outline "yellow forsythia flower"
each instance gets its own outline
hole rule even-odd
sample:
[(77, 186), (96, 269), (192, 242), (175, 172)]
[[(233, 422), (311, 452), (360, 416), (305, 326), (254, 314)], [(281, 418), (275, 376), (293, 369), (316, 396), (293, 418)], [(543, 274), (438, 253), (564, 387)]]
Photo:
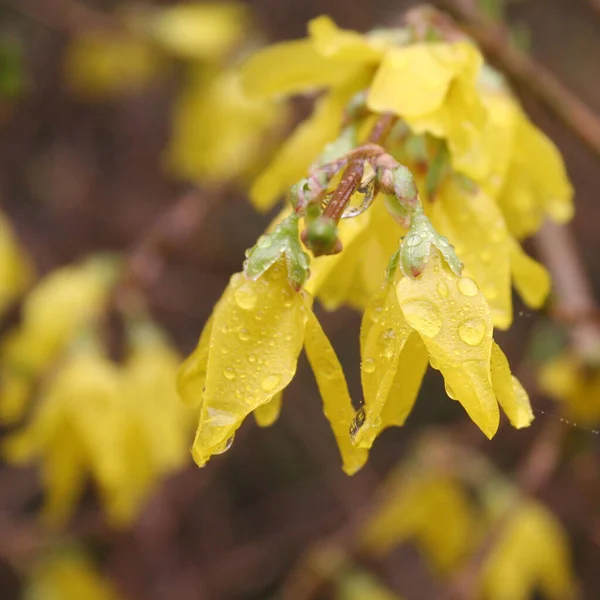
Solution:
[(25, 598), (29, 600), (46, 599), (69, 600), (118, 600), (119, 596), (109, 581), (99, 574), (92, 563), (79, 552), (71, 551), (59, 551), (53, 556), (45, 558), (35, 566), (26, 585)]
[(401, 597), (387, 588), (374, 576), (366, 571), (355, 568), (351, 568), (344, 571), (337, 579), (337, 600), (401, 600)]
[(186, 403), (200, 407), (200, 420), (192, 451), (194, 460), (202, 467), (212, 455), (225, 451), (231, 443), (234, 434), (246, 416), (271, 402), (289, 384), (295, 373), (299, 353), (304, 346), (322, 395), (325, 415), (329, 420), (340, 449), (344, 469), (348, 474), (357, 471), (366, 461), (366, 451), (352, 446), (348, 432), (354, 413), (342, 370), (334, 351), (311, 310), (311, 300), (308, 294), (294, 291), (288, 282), (285, 262), (281, 259), (256, 281), (246, 279), (243, 274), (235, 274), (202, 333), (197, 349), (185, 360), (180, 372), (178, 383), (180, 394)]
[(26, 287), (30, 284), (32, 277), (32, 268), (27, 257), (19, 246), (8, 219), (0, 212), (0, 314), (6, 309), (15, 298), (25, 291)]
[(512, 517), (499, 537), (493, 551), (483, 566), (483, 577), (482, 592), (485, 600), (529, 600), (536, 590), (549, 600), (573, 600), (577, 597), (575, 585), (570, 563), (568, 542), (565, 534), (553, 515), (541, 505), (532, 501), (528, 501), (522, 505)]
[(396, 277), (373, 302), (364, 315), (361, 333), (361, 374), (365, 402), (363, 415), (356, 422), (355, 444), (368, 449), (380, 431), (389, 426), (403, 424), (412, 408), (428, 363), (443, 374), (448, 395), (461, 403), (471, 418), (490, 439), (499, 427), (499, 403), (515, 427), (525, 427), (531, 423), (533, 416), (526, 392), (511, 374), (506, 357), (493, 340), (493, 329), (490, 309), (476, 283), (468, 277), (459, 277), (450, 270), (437, 251), (431, 258), (422, 274), (414, 278)]
[(7, 335), (0, 346), (1, 365), (0, 370), (0, 418), (8, 422), (20, 419), (35, 380), (58, 359), (68, 344), (101, 315), (117, 273), (117, 264), (114, 259), (106, 257), (93, 257), (77, 265), (59, 268), (42, 279), (33, 289), (24, 301), (21, 324)]
[(367, 521), (360, 535), (361, 544), (366, 552), (376, 555), (385, 555), (402, 543), (413, 542), (430, 562), (436, 572), (447, 575), (460, 566), (476, 546), (481, 534), (481, 523), (471, 505), (467, 492), (459, 482), (451, 477), (438, 474), (419, 467), (411, 468), (402, 466), (389, 476), (382, 491), (382, 502)]
[(600, 422), (600, 373), (596, 367), (586, 367), (576, 356), (565, 353), (550, 360), (542, 366), (539, 375), (539, 385), (544, 392), (562, 403), (566, 417), (583, 426), (594, 427)]

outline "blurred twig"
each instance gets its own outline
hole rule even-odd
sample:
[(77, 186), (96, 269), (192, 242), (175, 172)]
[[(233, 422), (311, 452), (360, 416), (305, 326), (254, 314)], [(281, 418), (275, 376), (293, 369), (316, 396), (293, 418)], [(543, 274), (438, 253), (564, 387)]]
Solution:
[(587, 0), (591, 7), (597, 12), (598, 16), (600, 16), (600, 0)]
[[(557, 114), (566, 125), (591, 149), (600, 157), (600, 118), (543, 65), (527, 54), (515, 47), (510, 41), (508, 29), (500, 23), (487, 20), (474, 0), (438, 0), (437, 4), (446, 9), (457, 17), (466, 31), (481, 47), (488, 56), (499, 65), (502, 71), (516, 82), (532, 92)], [(593, 0), (594, 4), (598, 4), (598, 0)]]

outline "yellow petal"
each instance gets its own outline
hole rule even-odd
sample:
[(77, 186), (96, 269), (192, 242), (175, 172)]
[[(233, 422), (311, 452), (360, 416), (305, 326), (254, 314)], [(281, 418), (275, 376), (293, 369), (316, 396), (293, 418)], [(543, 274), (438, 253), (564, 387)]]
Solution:
[(388, 427), (402, 425), (412, 409), (428, 364), (427, 352), (420, 338), (407, 323), (397, 303), (395, 285), (390, 285), (384, 293), (384, 299), (378, 297), (374, 301), (375, 308), (366, 311), (362, 327), (369, 330), (361, 336), (361, 376), (364, 399), (364, 421), (354, 436), (354, 443), (359, 447), (370, 448), (381, 431)]
[(335, 352), (312, 311), (308, 319), (306, 331), (305, 349), (319, 388), (322, 397), (324, 412), (330, 424), (337, 442), (343, 464), (343, 470), (349, 475), (356, 473), (365, 463), (368, 455), (366, 451), (353, 446), (350, 435), (350, 427), (355, 414), (347, 387), (343, 371)]
[(302, 294), (293, 292), (288, 282), (284, 261), (279, 261), (256, 281), (247, 280), (242, 274), (235, 274), (214, 313), (204, 394), (200, 412), (200, 419), (192, 451), (194, 459), (200, 466), (204, 465), (212, 454), (223, 451), (246, 416), (287, 386), (295, 373), (297, 358), (303, 343), (308, 309)]
[(194, 407), (198, 407), (201, 405), (204, 389), (213, 324), (214, 312), (207, 321), (203, 329), (197, 345), (195, 349), (185, 360), (182, 364), (177, 376), (177, 390), (180, 397), (187, 406)]
[(369, 43), (364, 36), (356, 32), (339, 28), (330, 17), (323, 15), (309, 22), (308, 29), (316, 51), (322, 56), (358, 62), (378, 62), (383, 54), (382, 50)]
[(440, 371), (444, 377), (448, 394), (461, 403), (471, 418), (489, 438), (493, 437), (499, 425), (499, 409), (490, 380), (490, 363), (493, 329), (490, 309), (484, 297), (473, 280), (466, 277), (459, 278), (448, 270), (439, 253), (435, 253), (421, 275), (417, 279), (404, 278), (398, 283), (397, 290), (399, 303), (406, 320), (421, 336), (429, 354), (432, 366)]
[(281, 410), (282, 400), (282, 392), (280, 392), (274, 396), (266, 403), (256, 408), (253, 414), (257, 423), (261, 427), (270, 427), (278, 418)]
[(499, 403), (512, 424), (516, 428), (528, 427), (534, 419), (532, 408), (527, 393), (519, 382), (511, 373), (510, 367), (507, 358), (497, 344), (494, 341), (492, 345), (491, 366), (491, 373), (493, 388)]
[(533, 308), (540, 308), (544, 303), (547, 298), (551, 288), (551, 280), (548, 271), (539, 263), (525, 253), (518, 242), (513, 238), (510, 249), (510, 254), (512, 274), (515, 287), (527, 305)]
[(441, 188), (439, 198), (431, 205), (431, 218), (437, 229), (454, 243), (457, 254), (465, 266), (465, 273), (478, 283), (490, 306), (495, 327), (507, 329), (512, 321), (512, 295), (510, 275), (509, 236), (502, 214), (495, 202), (486, 194), (480, 191), (474, 192), (462, 187), (459, 181), (454, 180), (448, 182)]
[(296, 94), (312, 90), (340, 85), (356, 68), (356, 64), (321, 56), (310, 38), (284, 42), (263, 48), (253, 55), (242, 65), (241, 72), (244, 89), (251, 96), (257, 98), (270, 98), (275, 96)]
[(307, 175), (308, 169), (326, 145), (338, 136), (345, 106), (355, 93), (367, 84), (367, 78), (363, 70), (355, 71), (353, 75), (345, 78), (344, 84), (330, 92), (318, 101), (312, 115), (299, 125), (279, 150), (273, 160), (254, 182), (250, 194), (253, 203), (257, 209), (267, 211), (290, 186)]

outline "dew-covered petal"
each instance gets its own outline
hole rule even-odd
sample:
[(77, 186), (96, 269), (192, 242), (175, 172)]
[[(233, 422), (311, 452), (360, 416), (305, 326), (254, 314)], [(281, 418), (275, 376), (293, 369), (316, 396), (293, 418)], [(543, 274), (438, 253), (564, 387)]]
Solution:
[(269, 98), (282, 95), (290, 95), (328, 87), (334, 87), (341, 84), (357, 67), (354, 63), (326, 57), (320, 54), (310, 38), (283, 42), (263, 48), (251, 56), (241, 67), (241, 73), (244, 89), (249, 96), (257, 98)]
[(344, 109), (347, 103), (356, 92), (366, 85), (368, 80), (363, 69), (355, 67), (352, 75), (344, 80), (343, 84), (329, 92), (317, 102), (314, 110), (310, 116), (298, 126), (281, 147), (272, 161), (255, 181), (250, 192), (251, 200), (257, 209), (267, 211), (289, 187), (305, 176), (310, 166), (326, 145), (338, 136)]
[(297, 360), (303, 342), (308, 309), (306, 301), (301, 294), (293, 291), (289, 285), (284, 261), (279, 261), (256, 281), (248, 280), (241, 274), (235, 274), (214, 313), (204, 394), (200, 412), (200, 419), (192, 452), (195, 461), (201, 466), (215, 453), (224, 451), (233, 435), (246, 416), (287, 386), (295, 373)]
[(520, 245), (515, 239), (511, 240), (510, 254), (512, 274), (515, 287), (527, 305), (533, 308), (539, 308), (543, 305), (547, 298), (551, 288), (551, 279), (549, 274), (545, 267), (526, 254)]
[(510, 273), (511, 264), (509, 250), (509, 236), (504, 218), (496, 203), (486, 194), (480, 191), (469, 189), (456, 180), (452, 180), (442, 186), (438, 198), (431, 206), (431, 218), (437, 230), (455, 243), (455, 251), (465, 266), (465, 274), (475, 280), (489, 303), (494, 324), (498, 328), (505, 329), (509, 327), (512, 321), (512, 297)]
[(275, 423), (280, 414), (282, 403), (282, 391), (281, 391), (275, 395), (266, 403), (258, 407), (254, 410), (253, 414), (257, 423), (261, 427), (268, 427)]
[(530, 425), (534, 418), (528, 395), (516, 377), (512, 375), (508, 361), (503, 352), (494, 341), (492, 345), (491, 364), (491, 374), (493, 387), (498, 401), (503, 410), (508, 417), (512, 425), (516, 428), (522, 428)]
[(194, 407), (200, 407), (202, 400), (206, 376), (213, 323), (213, 312), (205, 324), (196, 347), (194, 351), (185, 359), (180, 368), (177, 377), (177, 390), (180, 397), (187, 406)]
[(499, 425), (499, 409), (491, 383), (490, 366), (493, 327), (490, 309), (483, 295), (473, 280), (466, 277), (459, 278), (448, 269), (439, 254), (435, 252), (421, 275), (416, 279), (404, 278), (397, 285), (398, 300), (406, 320), (420, 335), (430, 356), (430, 364), (443, 374), (448, 394), (461, 403), (471, 418), (489, 438), (493, 437)]
[(350, 435), (350, 427), (355, 414), (342, 368), (331, 344), (322, 329), (315, 315), (311, 312), (308, 319), (306, 331), (305, 347), (306, 353), (317, 382), (323, 401), (324, 413), (330, 424), (337, 442), (342, 459), (344, 471), (349, 475), (356, 473), (365, 463), (368, 455), (366, 450), (353, 446)]
[(363, 414), (355, 424), (354, 443), (359, 447), (370, 448), (381, 431), (388, 427), (402, 425), (413, 407), (424, 374), (428, 364), (427, 352), (420, 338), (405, 320), (399, 306), (394, 285), (389, 285), (380, 297), (375, 298), (372, 306), (368, 308), (364, 315), (361, 335), (361, 376), (364, 400)]
[(308, 27), (309, 33), (316, 50), (321, 56), (339, 59), (346, 61), (376, 63), (382, 58), (383, 50), (369, 43), (364, 36), (354, 31), (339, 28), (330, 17), (323, 15), (310, 21)]

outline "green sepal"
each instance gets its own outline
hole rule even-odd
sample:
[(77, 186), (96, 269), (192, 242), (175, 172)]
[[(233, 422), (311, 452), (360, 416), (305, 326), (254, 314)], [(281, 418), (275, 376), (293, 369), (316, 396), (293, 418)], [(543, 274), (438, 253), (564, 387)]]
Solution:
[(276, 226), (273, 232), (260, 236), (255, 246), (246, 252), (247, 258), (243, 265), (245, 276), (250, 279), (256, 280), (272, 266), (281, 256), (285, 254), (289, 282), (294, 289), (299, 290), (309, 276), (309, 257), (302, 249), (299, 239), (299, 217), (294, 212)]
[(400, 250), (400, 266), (405, 276), (415, 278), (422, 273), (430, 258), (432, 246), (436, 248), (441, 254), (451, 270), (459, 276), (462, 272), (462, 264), (448, 240), (437, 232), (429, 220), (422, 211), (416, 211), (412, 217), (410, 229), (404, 238)]

